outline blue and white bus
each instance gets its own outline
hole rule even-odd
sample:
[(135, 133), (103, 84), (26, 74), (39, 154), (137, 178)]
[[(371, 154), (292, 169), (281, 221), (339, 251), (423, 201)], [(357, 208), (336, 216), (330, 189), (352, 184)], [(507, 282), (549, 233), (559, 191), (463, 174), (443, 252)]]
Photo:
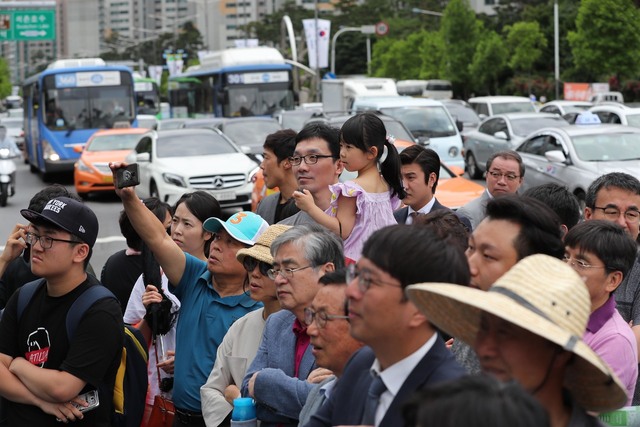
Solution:
[(292, 65), (288, 64), (277, 49), (268, 47), (246, 47), (210, 52), (202, 56), (200, 65), (190, 67), (183, 73), (169, 78), (169, 98), (173, 117), (185, 116), (192, 117), (230, 117), (260, 115), (270, 115), (277, 111), (294, 109), (295, 103), (293, 86)]
[(129, 68), (122, 66), (107, 66), (100, 58), (87, 58), (85, 59), (59, 60), (49, 65), (46, 70), (25, 80), (23, 85), (24, 113), (25, 149), (32, 172), (41, 172), (44, 179), (49, 173), (72, 172), (84, 144), (96, 130), (117, 127), (137, 127), (133, 76)]

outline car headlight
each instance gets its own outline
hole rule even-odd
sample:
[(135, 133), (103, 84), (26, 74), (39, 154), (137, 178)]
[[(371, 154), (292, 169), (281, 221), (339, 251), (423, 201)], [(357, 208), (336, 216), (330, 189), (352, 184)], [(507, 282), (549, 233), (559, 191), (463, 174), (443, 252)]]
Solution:
[(84, 172), (90, 173), (94, 173), (94, 170), (87, 165), (81, 160), (79, 160), (76, 162), (76, 166), (79, 171)]
[(59, 155), (53, 148), (47, 140), (43, 140), (42, 144), (43, 150), (43, 159), (55, 162), (60, 160), (60, 156)]
[(257, 174), (260, 169), (259, 167), (255, 167), (249, 174), (249, 177), (248, 182), (255, 183)]
[(449, 149), (448, 153), (450, 157), (454, 157), (458, 156), (459, 152), (459, 149), (456, 147), (454, 146)]
[(163, 173), (162, 176), (165, 182), (179, 187), (184, 187), (186, 189), (187, 185), (184, 179), (180, 176), (176, 174), (168, 173)]

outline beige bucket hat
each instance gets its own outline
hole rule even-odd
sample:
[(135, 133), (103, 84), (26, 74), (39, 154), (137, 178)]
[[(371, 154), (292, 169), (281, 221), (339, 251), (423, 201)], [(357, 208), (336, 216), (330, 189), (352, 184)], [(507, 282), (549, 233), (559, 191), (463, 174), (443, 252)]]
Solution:
[(586, 410), (598, 412), (610, 411), (624, 406), (627, 399), (625, 388), (609, 366), (582, 340), (590, 314), (591, 303), (587, 288), (578, 274), (563, 262), (550, 256), (537, 254), (524, 258), (499, 279), (487, 292), (454, 284), (428, 283), (409, 285), (406, 291), (409, 298), (434, 324), (445, 332), (470, 344), (474, 343), (480, 323), (480, 315), (485, 312), (511, 323), (558, 345), (575, 356), (565, 372), (564, 385), (571, 392), (574, 399)]
[(280, 224), (276, 224), (268, 227), (260, 236), (254, 245), (251, 247), (238, 250), (236, 256), (238, 260), (242, 263), (245, 256), (249, 256), (258, 260), (273, 265), (273, 258), (270, 252), (270, 247), (273, 241), (281, 234), (292, 227)]

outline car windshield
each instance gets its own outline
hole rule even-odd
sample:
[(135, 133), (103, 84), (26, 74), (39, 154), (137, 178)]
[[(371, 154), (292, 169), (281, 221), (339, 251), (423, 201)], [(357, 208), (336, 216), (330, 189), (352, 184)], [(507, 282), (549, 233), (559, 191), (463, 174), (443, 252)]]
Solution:
[(394, 121), (385, 121), (384, 124), (388, 135), (393, 137), (397, 139), (408, 141), (413, 141), (414, 138), (406, 129), (401, 123)]
[(235, 147), (219, 134), (210, 131), (210, 132), (199, 134), (191, 134), (186, 135), (176, 134), (169, 136), (162, 136), (158, 137), (157, 146), (157, 158), (176, 157), (197, 157), (211, 155), (237, 153)]
[(288, 114), (282, 114), (282, 127), (285, 129), (292, 129), (296, 131), (300, 130), (304, 127), (305, 123), (312, 115), (314, 111), (296, 112), (298, 111)]
[(640, 133), (610, 133), (606, 134), (597, 134), (577, 136), (573, 138), (573, 145), (578, 157), (584, 161), (592, 161), (596, 162), (613, 161), (640, 160)]
[(493, 112), (494, 115), (498, 114), (502, 114), (514, 112), (536, 112), (536, 111), (532, 103), (527, 101), (528, 102), (514, 102), (496, 103), (492, 104)]
[(434, 138), (452, 136), (456, 135), (456, 129), (453, 122), (448, 115), (444, 107), (437, 106), (432, 107), (386, 108), (380, 109), (383, 113), (393, 117), (402, 122), (411, 132), (415, 138), (424, 137)]
[(526, 136), (535, 131), (545, 127), (556, 127), (568, 125), (567, 121), (560, 117), (539, 117), (537, 118), (531, 117), (526, 118), (512, 119), (511, 122), (513, 133), (520, 136)]
[(97, 136), (85, 147), (85, 151), (96, 152), (103, 151), (126, 150), (133, 150), (142, 136), (139, 134), (119, 134), (117, 135), (107, 135)]
[(449, 111), (456, 119), (465, 123), (473, 125), (477, 125), (480, 121), (478, 116), (473, 109), (461, 105), (449, 104), (445, 106)]
[(265, 140), (266, 136), (275, 132), (281, 130), (281, 126), (276, 122), (270, 121), (244, 121), (244, 120), (236, 122), (231, 120), (223, 125), (222, 132), (237, 144), (242, 146), (257, 147), (261, 150)]
[(640, 114), (627, 114), (627, 121), (629, 126), (640, 127)]
[(565, 111), (565, 114), (575, 112), (579, 113), (585, 111), (586, 111), (592, 106), (590, 105), (564, 105), (563, 107)]

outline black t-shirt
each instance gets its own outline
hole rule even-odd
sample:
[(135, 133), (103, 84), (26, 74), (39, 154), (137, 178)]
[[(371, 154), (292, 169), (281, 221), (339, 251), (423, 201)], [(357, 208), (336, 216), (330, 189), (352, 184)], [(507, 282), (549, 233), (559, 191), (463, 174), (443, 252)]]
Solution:
[[(23, 357), (42, 368), (64, 370), (88, 383), (81, 393), (95, 389), (99, 390), (100, 407), (86, 413), (83, 420), (74, 422), (74, 425), (97, 426), (110, 426), (112, 411), (112, 392), (123, 346), (123, 324), (121, 310), (117, 301), (112, 298), (102, 299), (89, 308), (77, 326), (71, 344), (68, 339), (66, 329), (66, 319), (69, 308), (85, 289), (94, 285), (101, 286), (95, 278), (88, 276), (87, 280), (65, 295), (58, 297), (47, 296), (46, 286), (41, 287), (34, 295), (22, 314), (19, 324), (17, 322), (17, 302), (19, 293), (14, 294), (9, 301), (0, 322), (0, 353), (15, 357)], [(10, 426), (44, 426), (61, 427), (54, 417), (44, 413), (38, 407), (10, 402), (6, 402), (5, 408)]]
[(100, 282), (106, 287), (117, 297), (120, 302), (122, 313), (126, 313), (126, 308), (133, 288), (137, 280), (142, 273), (142, 255), (126, 255), (126, 250), (121, 250), (110, 256), (102, 269)]

